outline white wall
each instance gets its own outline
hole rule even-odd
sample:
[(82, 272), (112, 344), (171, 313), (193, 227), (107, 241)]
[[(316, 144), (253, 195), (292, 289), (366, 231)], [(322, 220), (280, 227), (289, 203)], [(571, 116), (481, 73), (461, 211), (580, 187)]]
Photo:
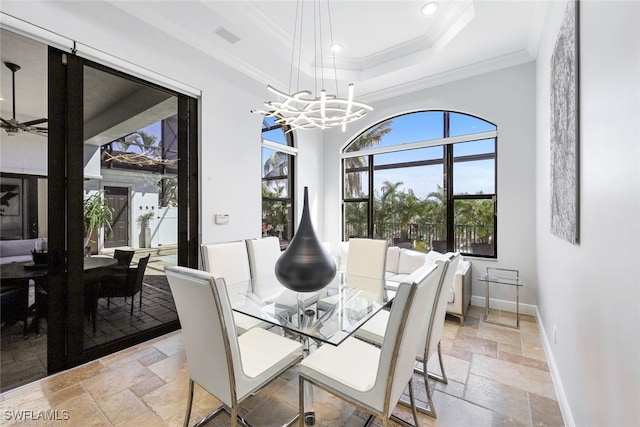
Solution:
[(565, 6), (565, 2), (551, 2), (537, 61), (536, 192), (537, 267), (539, 283), (539, 309), (547, 337), (552, 337), (554, 325), (558, 332), (557, 344), (550, 338), (551, 357), (561, 380), (561, 406), (567, 424), (581, 426), (637, 426), (640, 418), (640, 289), (637, 268), (640, 258), (638, 242), (640, 235), (640, 133), (638, 129), (640, 114), (640, 2), (582, 1), (580, 5), (580, 175), (580, 244), (572, 245), (550, 234), (550, 142), (549, 129), (550, 59)]
[[(200, 115), (200, 144), (201, 242), (207, 243), (261, 237), (261, 149), (261, 115), (249, 113), (252, 108), (259, 108), (269, 97), (265, 84), (258, 83), (219, 62), (155, 29), (123, 13), (115, 6), (102, 2), (27, 2), (10, 0), (2, 2), (2, 11), (28, 22), (179, 82), (201, 90)], [(297, 145), (304, 149), (297, 160), (298, 194), (297, 211), (301, 211), (303, 186), (309, 185), (313, 221), (316, 225), (315, 214), (321, 205), (322, 183), (321, 176), (322, 170), (317, 160), (322, 150), (320, 134), (312, 132), (301, 135)], [(229, 213), (230, 222), (225, 225), (214, 225), (215, 213)], [(28, 166), (12, 162), (15, 166), (10, 172), (32, 173)], [(37, 173), (46, 173), (46, 158)], [(38, 151), (46, 154), (46, 149)]]
[(7, 173), (26, 174), (47, 176), (47, 138), (32, 134), (23, 134), (19, 136), (8, 136), (4, 130), (0, 134), (0, 170)]
[[(406, 112), (432, 109), (451, 110), (472, 114), (496, 124), (498, 131), (498, 185), (498, 228), (497, 237), (498, 257), (496, 261), (487, 261), (471, 257), (474, 278), (473, 295), (477, 296), (484, 295), (484, 287), (478, 284), (476, 278), (488, 266), (519, 269), (528, 284), (521, 292), (521, 304), (537, 305), (537, 281), (535, 267), (535, 144), (535, 63), (529, 63), (421, 91), (380, 102), (373, 103), (374, 110), (363, 119), (350, 125), (345, 134), (336, 129), (325, 133), (324, 144), (324, 179), (325, 203), (323, 219), (324, 223), (324, 239), (334, 244), (341, 239), (341, 178), (339, 154), (344, 144), (369, 126), (390, 117)], [(514, 289), (492, 288), (492, 297), (500, 300), (515, 301)], [(512, 304), (506, 304), (507, 308), (513, 308)]]

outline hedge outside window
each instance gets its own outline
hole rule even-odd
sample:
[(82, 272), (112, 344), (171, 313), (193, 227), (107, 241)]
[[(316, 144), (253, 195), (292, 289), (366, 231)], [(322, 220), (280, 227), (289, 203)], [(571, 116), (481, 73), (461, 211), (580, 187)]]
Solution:
[(343, 151), (343, 237), (345, 241), (352, 237), (388, 238), (392, 244), (418, 250), (459, 251), (464, 254), (496, 258), (496, 162), (497, 128), (492, 123), (470, 115), (447, 111), (423, 111), (399, 116), (384, 121), (368, 129), (350, 143)]

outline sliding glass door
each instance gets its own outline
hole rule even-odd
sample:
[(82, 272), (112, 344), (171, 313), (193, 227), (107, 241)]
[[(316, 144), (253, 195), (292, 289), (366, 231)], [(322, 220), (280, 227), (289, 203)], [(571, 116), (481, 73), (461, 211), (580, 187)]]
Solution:
[[(197, 100), (74, 55), (49, 48), (50, 157), (49, 162), (50, 191), (49, 206), (59, 207), (49, 211), (49, 223), (55, 225), (55, 238), (51, 238), (52, 270), (49, 287), (50, 373), (90, 360), (178, 328), (177, 316), (163, 270), (166, 265), (197, 266), (197, 167)], [(129, 253), (130, 257), (118, 263), (121, 253)]]
[(2, 123), (0, 130), (0, 253), (1, 273), (0, 317), (2, 322), (0, 336), (0, 392), (45, 376), (47, 372), (47, 351), (46, 322), (41, 323), (41, 334), (38, 329), (38, 320), (41, 286), (46, 282), (43, 272), (35, 268), (31, 251), (46, 251), (46, 240), (49, 234), (47, 195), (49, 191), (48, 187), (47, 82), (47, 45), (0, 28), (0, 49), (3, 61), (0, 65), (1, 91), (0, 103)]
[[(2, 89), (0, 143), (0, 232), (2, 263), (2, 316), (0, 390), (4, 391), (179, 328), (173, 300), (162, 269), (168, 265), (198, 266), (198, 170), (197, 99), (57, 49), (1, 28), (2, 57)], [(44, 252), (45, 261), (35, 266), (32, 249)], [(19, 123), (38, 122), (27, 129), (11, 125), (14, 118)], [(123, 252), (132, 256), (119, 267), (116, 259)], [(14, 261), (13, 271), (6, 272), (5, 266)], [(7, 278), (9, 273), (20, 277)]]

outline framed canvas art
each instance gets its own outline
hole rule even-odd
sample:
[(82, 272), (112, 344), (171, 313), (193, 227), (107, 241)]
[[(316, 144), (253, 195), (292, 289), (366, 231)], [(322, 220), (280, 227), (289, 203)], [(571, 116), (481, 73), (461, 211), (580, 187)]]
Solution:
[(578, 244), (579, 232), (579, 173), (578, 90), (578, 64), (578, 0), (568, 0), (551, 59), (550, 124), (551, 233), (573, 244)]
[(2, 178), (0, 181), (0, 216), (19, 216), (21, 213), (22, 191), (22, 180), (17, 178)]

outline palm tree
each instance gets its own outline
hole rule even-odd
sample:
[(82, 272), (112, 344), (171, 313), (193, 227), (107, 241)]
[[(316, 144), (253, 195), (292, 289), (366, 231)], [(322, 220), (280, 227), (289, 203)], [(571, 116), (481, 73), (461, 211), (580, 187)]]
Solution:
[(368, 214), (366, 206), (366, 203), (356, 202), (345, 203), (345, 231), (346, 237), (367, 237), (367, 220)]
[(289, 239), (289, 204), (280, 200), (275, 200), (282, 198), (286, 189), (284, 185), (278, 183), (278, 181), (273, 181), (271, 185), (266, 185), (263, 181), (262, 192), (262, 208), (263, 226), (267, 228), (270, 226), (275, 229), (281, 226), (282, 230), (282, 238)]
[(413, 238), (410, 230), (412, 224), (416, 223), (421, 209), (421, 202), (415, 195), (412, 189), (408, 189), (407, 191), (403, 191), (399, 196), (399, 205), (397, 210), (399, 221), (402, 227), (403, 238), (408, 239)]
[(374, 190), (374, 211), (375, 235), (382, 237), (394, 237), (387, 234), (391, 234), (387, 228), (397, 210), (396, 206), (398, 199), (398, 189), (404, 182), (397, 182), (393, 183), (389, 181), (384, 181), (380, 189), (381, 193), (381, 197), (376, 197), (377, 191)]
[[(358, 171), (367, 166), (367, 158), (364, 156), (345, 158), (345, 198), (356, 198), (362, 196), (362, 176)], [(375, 146), (381, 142), (384, 135), (392, 131), (390, 126), (393, 120), (388, 120), (365, 132), (353, 141), (346, 150), (348, 152), (354, 152)], [(355, 171), (350, 173), (351, 169)]]

